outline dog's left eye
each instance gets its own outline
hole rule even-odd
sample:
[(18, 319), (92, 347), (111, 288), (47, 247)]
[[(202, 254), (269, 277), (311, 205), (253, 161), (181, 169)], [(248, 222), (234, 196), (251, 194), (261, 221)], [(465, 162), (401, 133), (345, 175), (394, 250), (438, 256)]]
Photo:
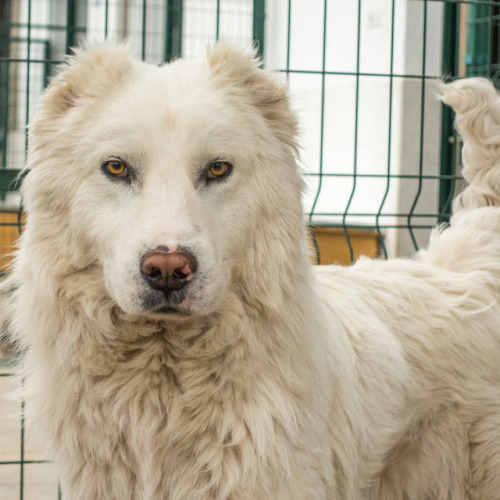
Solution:
[(211, 163), (208, 169), (207, 174), (207, 180), (218, 180), (226, 177), (230, 174), (232, 169), (232, 165), (228, 162), (224, 161), (218, 161)]

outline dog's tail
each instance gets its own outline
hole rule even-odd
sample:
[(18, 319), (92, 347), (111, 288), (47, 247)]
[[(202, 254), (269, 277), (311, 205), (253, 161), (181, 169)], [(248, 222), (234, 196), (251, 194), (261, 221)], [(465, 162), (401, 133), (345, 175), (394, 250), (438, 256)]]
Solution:
[(500, 206), (500, 96), (492, 83), (484, 78), (469, 78), (442, 85), (441, 100), (451, 106), (456, 112), (456, 127), (464, 142), (462, 153), (463, 169), (463, 175), (468, 184), (465, 190), (454, 199), (453, 212), (457, 212), (464, 208), (468, 209), (494, 205)]
[(428, 249), (420, 252), (419, 257), (423, 261), (454, 272), (470, 273), (471, 282), (467, 285), (471, 290), (488, 290), (483, 285), (488, 284), (490, 289), (494, 291), (494, 298), (478, 300), (478, 303), (495, 302), (500, 295), (500, 209), (500, 129), (500, 96), (491, 82), (483, 78), (469, 78), (441, 85), (441, 98), (443, 102), (450, 105), (456, 112), (455, 125), (464, 142), (462, 151), (463, 175), (468, 184), (464, 191), (455, 198), (453, 205), (454, 214), (449, 225), (442, 225), (433, 231)]

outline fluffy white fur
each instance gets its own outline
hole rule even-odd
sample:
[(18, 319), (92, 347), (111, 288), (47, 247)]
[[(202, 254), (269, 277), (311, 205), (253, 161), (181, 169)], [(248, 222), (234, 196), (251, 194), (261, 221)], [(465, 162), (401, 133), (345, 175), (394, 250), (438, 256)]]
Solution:
[[(296, 165), (296, 121), (284, 87), (259, 67), (252, 54), (221, 45), (210, 51), (206, 60), (179, 60), (159, 68), (132, 60), (124, 47), (105, 46), (78, 51), (52, 82), (30, 127), (29, 171), (22, 188), (28, 220), (10, 280), (17, 286), (11, 300), (14, 336), (24, 351), (30, 417), (60, 471), (64, 499), (146, 500), (497, 499), (500, 491), (500, 168), (500, 100), (490, 83), (477, 79), (443, 86), (444, 99), (458, 110), (457, 124), (465, 140), (465, 177), (472, 183), (462, 195), (450, 228), (435, 231), (428, 249), (415, 260), (363, 261), (349, 268), (311, 266), (301, 204), (302, 179)], [(174, 305), (175, 312), (159, 314), (147, 308), (148, 285), (139, 273), (141, 254), (158, 245), (188, 247), (200, 264), (182, 302)], [(107, 177), (100, 166), (111, 156), (125, 159), (135, 174), (129, 183)], [(235, 166), (225, 181), (205, 182), (206, 165), (221, 157)]]

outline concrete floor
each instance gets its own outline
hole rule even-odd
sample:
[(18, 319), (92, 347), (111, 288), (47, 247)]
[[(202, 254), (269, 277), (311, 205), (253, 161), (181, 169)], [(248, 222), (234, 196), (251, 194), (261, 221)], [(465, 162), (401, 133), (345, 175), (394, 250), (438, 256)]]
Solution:
[[(58, 487), (57, 476), (53, 464), (49, 463), (23, 464), (23, 486), (21, 490), (21, 464), (3, 464), (2, 462), (21, 461), (21, 420), (20, 415), (21, 401), (13, 395), (19, 387), (19, 381), (12, 377), (4, 375), (11, 373), (11, 369), (8, 358), (0, 354), (0, 500), (58, 500)], [(25, 428), (24, 461), (45, 460), (43, 450), (39, 450), (34, 443), (34, 436), (30, 435), (29, 428)]]

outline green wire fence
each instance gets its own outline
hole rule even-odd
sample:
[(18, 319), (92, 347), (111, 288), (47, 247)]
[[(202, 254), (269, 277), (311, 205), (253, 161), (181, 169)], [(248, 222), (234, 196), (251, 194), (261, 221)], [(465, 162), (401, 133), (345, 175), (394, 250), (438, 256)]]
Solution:
[[(203, 54), (207, 44), (222, 38), (239, 43), (255, 43), (266, 66), (287, 80), (302, 127), (301, 165), (308, 186), (303, 199), (309, 223), (317, 238), (316, 251), (324, 259), (323, 234), (339, 234), (350, 261), (357, 257), (357, 236), (362, 230), (376, 243), (375, 257), (409, 255), (424, 244), (432, 227), (449, 219), (452, 197), (460, 185), (458, 170), (460, 142), (453, 130), (453, 115), (436, 101), (436, 77), (452, 78), (481, 75), (497, 80), (500, 69), (500, 1), (392, 0), (176, 0), (3, 0), (0, 6), (0, 256), (7, 254), (13, 236), (5, 231), (22, 229), (18, 174), (24, 162), (27, 142), (26, 127), (54, 67), (83, 39), (127, 38), (137, 56), (156, 65), (180, 56), (192, 57)], [(0, 406), (0, 437), (0, 499), (61, 498), (54, 471), (43, 455), (35, 454), (27, 441), (22, 402), (15, 417), (0, 401)], [(0, 356), (0, 399), (12, 383), (12, 359)], [(47, 470), (34, 479), (31, 470)], [(4, 271), (7, 257), (0, 261)]]

